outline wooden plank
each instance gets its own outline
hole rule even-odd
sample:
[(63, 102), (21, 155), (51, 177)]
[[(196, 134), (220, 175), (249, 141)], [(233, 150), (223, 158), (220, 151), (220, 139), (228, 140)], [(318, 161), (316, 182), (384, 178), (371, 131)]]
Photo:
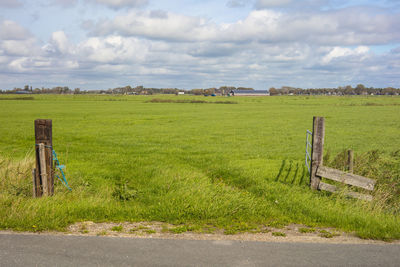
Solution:
[(39, 148), (36, 144), (35, 146), (36, 161), (35, 176), (35, 191), (36, 197), (40, 197), (42, 196), (42, 192), (40, 174), (40, 163)]
[(32, 195), (33, 193), (33, 198), (36, 198), (37, 197), (36, 186), (36, 169), (34, 169), (36, 168), (32, 169), (33, 184), (33, 188)]
[(348, 167), (348, 171), (349, 173), (353, 173), (354, 165), (354, 154), (353, 150), (348, 150), (348, 164), (347, 162)]
[(325, 126), (325, 122), (323, 117), (313, 117), (313, 128), (312, 145), (310, 173), (310, 185), (312, 189), (316, 190), (321, 180), (316, 174), (319, 165), (323, 165), (323, 148), (324, 144)]
[(48, 191), (51, 196), (54, 192), (54, 176), (52, 154), (52, 120), (38, 119), (35, 122), (35, 130), (36, 164), (36, 174), (35, 178), (36, 188), (36, 196), (39, 197), (43, 195), (42, 187), (43, 185), (40, 178), (41, 176), (39, 149), (38, 144), (43, 143), (45, 147), (45, 154), (47, 178)]
[[(356, 192), (345, 192), (345, 195), (355, 198), (368, 201), (372, 201), (373, 197), (371, 195), (358, 193)], [(336, 186), (322, 182), (320, 182), (319, 187), (318, 189), (321, 190), (327, 191), (333, 193), (338, 193), (338, 189)]]
[(338, 170), (323, 166), (319, 166), (317, 170), (316, 175), (322, 177), (339, 182), (345, 183), (346, 184), (355, 186), (368, 190), (372, 191), (374, 188), (376, 181), (365, 177), (353, 174), (348, 173)]
[(321, 190), (327, 191), (333, 193), (337, 191), (337, 187), (333, 185), (322, 182), (320, 182), (318, 189)]
[(49, 195), (48, 182), (47, 170), (45, 152), (45, 147), (43, 143), (39, 143), (41, 144), (38, 144), (39, 148), (39, 152), (40, 170), (40, 174), (42, 185), (42, 190), (43, 196), (47, 196)]

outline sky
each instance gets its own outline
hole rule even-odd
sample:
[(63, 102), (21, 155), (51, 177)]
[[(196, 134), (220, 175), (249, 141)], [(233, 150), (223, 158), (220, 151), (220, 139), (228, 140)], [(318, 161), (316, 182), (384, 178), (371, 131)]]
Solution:
[(273, 87), (289, 86), (307, 88), (333, 87), (362, 84), (369, 87), (400, 87), (400, 0), (236, 0), (68, 0), (0, 0), (0, 89), (10, 89), (30, 84), (33, 88), (64, 86), (85, 90), (114, 88), (128, 85), (161, 88), (193, 89), (225, 86), (250, 87), (261, 90)]

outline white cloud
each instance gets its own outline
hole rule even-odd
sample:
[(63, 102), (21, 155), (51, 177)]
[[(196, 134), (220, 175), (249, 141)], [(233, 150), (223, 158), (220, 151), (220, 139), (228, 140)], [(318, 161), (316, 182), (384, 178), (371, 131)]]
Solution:
[(302, 13), (292, 14), (269, 10), (254, 10), (244, 19), (233, 23), (217, 24), (212, 21), (198, 17), (187, 16), (164, 11), (163, 16), (155, 16), (153, 12), (132, 11), (125, 15), (119, 15), (111, 20), (104, 20), (97, 23), (92, 23), (91, 33), (100, 36), (114, 35), (133, 36), (170, 41), (183, 42), (264, 42), (272, 43), (293, 42), (302, 42), (311, 44), (334, 45), (366, 45), (388, 43), (400, 40), (400, 30), (397, 26), (400, 22), (399, 14), (371, 14), (368, 9), (352, 9), (341, 10), (319, 13)]
[(28, 70), (30, 66), (29, 62), (29, 58), (25, 57), (20, 57), (22, 58), (18, 58), (10, 62), (8, 66), (9, 66), (11, 70), (13, 70), (17, 72), (24, 72)]
[[(126, 8), (131, 8), (142, 7), (148, 4), (148, 0), (81, 0), (82, 3), (85, 3), (98, 5), (102, 5), (116, 10)], [(64, 8), (71, 8), (77, 6), (80, 1), (78, 0), (48, 0), (49, 4), (52, 5), (60, 6)], [(1, 1), (14, 1), (12, 0), (0, 0)]]
[(257, 0), (256, 3), (256, 7), (261, 8), (269, 8), (274, 7), (285, 6), (293, 2), (293, 0)]
[(23, 6), (22, 2), (21, 2), (18, 0), (0, 0), (0, 7), (9, 8), (16, 8), (21, 7)]
[(81, 43), (78, 47), (80, 55), (90, 61), (108, 64), (125, 64), (131, 62), (137, 63), (144, 61), (145, 58), (148, 51), (148, 44), (135, 38), (125, 38), (118, 36), (110, 36), (105, 38), (101, 38), (93, 37)]
[(78, 2), (78, 0), (51, 0), (51, 3), (54, 5), (59, 5), (65, 8), (67, 8), (74, 7)]
[(229, 0), (226, 4), (228, 7), (233, 8), (238, 8), (246, 6), (250, 1), (248, 0)]
[(10, 20), (5, 20), (0, 22), (0, 40), (23, 40), (29, 37), (31, 37), (31, 34), (25, 29), (15, 22)]
[(90, 0), (88, 1), (93, 1), (99, 4), (102, 4), (114, 9), (117, 9), (129, 7), (138, 7), (146, 5), (148, 2), (148, 0)]
[(178, 41), (198, 41), (216, 38), (217, 34), (217, 30), (215, 26), (207, 20), (197, 17), (193, 17), (165, 12), (161, 13), (136, 11), (134, 10), (125, 15), (117, 16), (111, 21), (106, 20), (99, 23), (93, 31), (94, 34), (99, 35), (108, 35), (116, 33), (125, 36), (143, 36), (152, 39), (158, 39)]
[(35, 46), (36, 40), (31, 38), (32, 39), (22, 40), (5, 40), (0, 43), (0, 46), (3, 51), (3, 53), (9, 56), (27, 56), (33, 53), (32, 49), (36, 49), (32, 47), (34, 47)]
[(312, 10), (314, 11), (319, 10), (324, 7), (334, 6), (338, 6), (340, 2), (345, 2), (347, 1), (335, 0), (255, 0), (255, 8), (260, 9), (268, 9), (277, 8), (293, 10), (299, 11), (300, 10)]
[(28, 31), (15, 22), (10, 20), (0, 21), (0, 56), (26, 56), (34, 52), (36, 48), (35, 46), (36, 40), (29, 31)]
[(51, 42), (54, 46), (59, 52), (64, 54), (69, 52), (71, 48), (71, 46), (66, 35), (63, 31), (57, 31), (52, 33)]
[(355, 48), (354, 49), (342, 47), (334, 47), (327, 55), (322, 58), (322, 62), (323, 64), (327, 64), (331, 62), (333, 60), (339, 58), (345, 57), (356, 56), (360, 59), (364, 59), (367, 54), (368, 54), (369, 50), (369, 48), (365, 46), (359, 46)]

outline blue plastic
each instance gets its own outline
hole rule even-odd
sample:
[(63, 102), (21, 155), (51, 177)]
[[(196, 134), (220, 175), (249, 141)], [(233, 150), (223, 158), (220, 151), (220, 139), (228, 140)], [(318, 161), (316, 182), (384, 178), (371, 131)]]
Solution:
[(64, 168), (65, 170), (65, 165), (60, 165), (60, 163), (57, 157), (57, 155), (54, 149), (52, 150), (53, 154), (53, 160), (54, 160), (56, 164), (55, 168), (59, 169), (60, 172), (62, 176), (62, 180), (59, 175), (55, 174), (55, 175), (61, 182), (65, 186), (71, 191), (73, 190), (69, 187), (69, 186), (64, 173), (63, 170)]

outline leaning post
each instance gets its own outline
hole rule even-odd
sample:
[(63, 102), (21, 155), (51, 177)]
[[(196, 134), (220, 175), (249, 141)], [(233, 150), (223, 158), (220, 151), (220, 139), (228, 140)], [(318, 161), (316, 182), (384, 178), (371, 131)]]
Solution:
[(316, 175), (317, 170), (319, 166), (323, 164), (323, 150), (324, 142), (325, 128), (325, 124), (324, 117), (313, 117), (313, 128), (312, 143), (312, 147), (310, 175), (310, 185), (312, 189), (317, 190), (320, 184), (321, 178)]
[(52, 156), (53, 158), (52, 147), (52, 120), (38, 119), (35, 122), (35, 144), (36, 164), (34, 184), (36, 197), (46, 196), (49, 195), (53, 195), (54, 191), (54, 180), (53, 163)]

